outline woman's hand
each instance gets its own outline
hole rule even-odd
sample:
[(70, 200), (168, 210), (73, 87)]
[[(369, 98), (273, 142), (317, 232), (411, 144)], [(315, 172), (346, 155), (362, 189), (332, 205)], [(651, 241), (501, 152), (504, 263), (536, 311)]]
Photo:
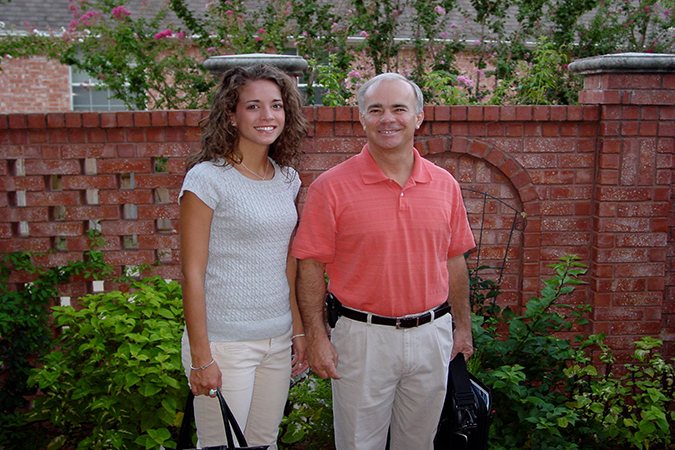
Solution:
[(296, 335), (292, 340), (292, 350), (293, 354), (292, 365), (292, 371), (291, 373), (293, 377), (297, 376), (306, 371), (309, 367), (307, 361), (307, 344), (306, 339), (304, 335)]
[[(195, 396), (202, 395), (207, 395), (211, 397), (216, 397), (215, 389), (222, 387), (222, 374), (217, 363), (214, 360), (214, 363), (203, 369), (199, 370), (191, 370), (190, 377), (190, 384), (192, 392)], [(210, 394), (211, 390), (215, 393)]]

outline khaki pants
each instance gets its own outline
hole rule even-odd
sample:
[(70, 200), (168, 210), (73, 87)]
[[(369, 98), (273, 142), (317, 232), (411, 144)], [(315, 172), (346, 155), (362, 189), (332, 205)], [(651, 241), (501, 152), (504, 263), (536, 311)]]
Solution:
[(448, 365), (451, 354), (453, 342), (451, 314), (448, 314), (432, 322), (415, 328), (397, 329), (392, 326), (374, 325), (341, 317), (332, 333), (332, 341), (338, 353), (338, 372), (343, 378), (333, 381), (334, 420), (337, 450), (377, 450), (385, 448), (388, 430), (391, 426), (390, 450), (431, 450), (444, 400), (447, 385)]
[[(282, 419), (290, 385), (291, 361), (291, 329), (285, 334), (276, 338), (255, 341), (235, 342), (211, 342), (211, 354), (221, 370), (223, 385), (221, 391), (242, 430), (249, 446), (270, 445), (271, 450), (276, 449), (277, 437), (280, 423)], [(227, 445), (219, 402), (216, 398), (200, 395), (195, 398), (195, 420), (197, 427), (198, 447)], [(189, 380), (190, 352), (186, 335), (184, 335), (182, 344), (182, 359)]]

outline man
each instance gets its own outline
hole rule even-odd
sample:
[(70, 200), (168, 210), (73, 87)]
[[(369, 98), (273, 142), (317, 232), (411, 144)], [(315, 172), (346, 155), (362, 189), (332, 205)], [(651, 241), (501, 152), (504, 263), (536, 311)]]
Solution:
[[(421, 158), (413, 146), (415, 130), (419, 128), (424, 118), (422, 93), (414, 83), (397, 74), (381, 74), (363, 85), (358, 94), (359, 116), (368, 140), (362, 152), (321, 175), (310, 187), (292, 253), (299, 260), (297, 292), (308, 344), (310, 366), (321, 378), (333, 378), (334, 418), (337, 450), (384, 449), (390, 428), (392, 450), (431, 449), (444, 399), (449, 359), (460, 351), (467, 357), (473, 353), (467, 267), (463, 254), (475, 246), (458, 184), (448, 172)], [(341, 315), (329, 341), (324, 323), (324, 299), (326, 291), (324, 271), (329, 279), (329, 291), (342, 303)], [(454, 340), (452, 328), (453, 315), (455, 323)]]

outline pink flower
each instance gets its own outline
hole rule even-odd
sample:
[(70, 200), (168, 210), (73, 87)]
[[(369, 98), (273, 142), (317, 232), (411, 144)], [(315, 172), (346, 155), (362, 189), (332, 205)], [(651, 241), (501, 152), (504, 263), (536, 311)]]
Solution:
[(258, 42), (262, 41), (262, 37), (258, 36), (253, 39)]
[(132, 15), (130, 14), (132, 13), (122, 6), (118, 6), (114, 8), (113, 8), (112, 12), (115, 19), (120, 19)]
[(441, 6), (439, 5), (434, 8), (434, 10), (435, 12), (441, 15), (442, 15), (446, 14), (446, 10)]
[(440, 33), (440, 37), (443, 39), (446, 39), (448, 37), (448, 33), (444, 31)]
[(260, 35), (265, 34), (265, 30), (263, 28), (259, 28), (258, 30), (258, 34)]
[(651, 7), (647, 6), (645, 8), (644, 6), (644, 11), (646, 12), (650, 12), (650, 8)]
[(207, 47), (207, 52), (210, 53), (217, 53), (217, 49), (213, 47), (209, 47), (208, 49)]
[(357, 78), (361, 78), (361, 74), (357, 70), (353, 70), (348, 73), (348, 77)]
[(230, 10), (227, 10), (226, 13), (226, 15), (231, 16), (234, 14), (234, 11)]
[(471, 88), (474, 86), (474, 82), (468, 77), (463, 75), (459, 75), (457, 78), (458, 83), (462, 84), (466, 87)]
[(172, 31), (170, 29), (166, 29), (166, 30), (160, 32), (154, 35), (154, 39), (157, 40), (167, 37), (173, 36), (171, 35), (173, 34)]
[(184, 40), (185, 38), (185, 33), (182, 31), (176, 33), (176, 37), (180, 40)]
[(237, 22), (241, 23), (245, 22), (244, 21), (242, 17), (238, 17), (237, 20)]
[(359, 33), (362, 37), (366, 38), (370, 35), (369, 34), (367, 31), (363, 30)]
[(398, 17), (400, 15), (400, 11), (396, 10), (393, 10), (391, 14), (394, 17)]

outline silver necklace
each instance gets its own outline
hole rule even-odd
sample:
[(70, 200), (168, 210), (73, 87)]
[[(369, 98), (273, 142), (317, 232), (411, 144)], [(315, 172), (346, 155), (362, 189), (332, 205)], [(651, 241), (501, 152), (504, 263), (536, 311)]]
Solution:
[(267, 161), (266, 167), (265, 171), (264, 176), (261, 177), (261, 176), (247, 167), (243, 162), (239, 163), (249, 172), (259, 178), (263, 181), (265, 181), (269, 167), (269, 161)]

